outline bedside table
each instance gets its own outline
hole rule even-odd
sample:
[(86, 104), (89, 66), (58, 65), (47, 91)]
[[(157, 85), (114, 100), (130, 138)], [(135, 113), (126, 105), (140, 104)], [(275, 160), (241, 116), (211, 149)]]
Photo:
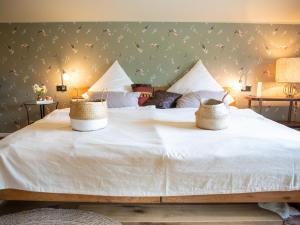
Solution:
[(43, 119), (41, 118), (45, 117), (45, 107), (50, 105), (54, 105), (56, 110), (58, 107), (59, 102), (55, 101), (48, 103), (38, 103), (35, 101), (30, 101), (23, 103), (23, 104), (26, 110), (27, 119), (28, 125), (31, 124), (30, 121), (29, 112), (28, 108), (30, 107), (28, 106), (39, 106), (40, 112), (40, 118)]
[(300, 128), (300, 122), (296, 122), (292, 121), (292, 113), (295, 106), (296, 108), (299, 101), (300, 101), (300, 97), (293, 98), (277, 97), (264, 97), (250, 96), (246, 96), (246, 98), (248, 101), (248, 108), (251, 108), (252, 106), (252, 102), (254, 101), (258, 102), (259, 106), (259, 112), (261, 115), (262, 111), (263, 102), (273, 101), (276, 102), (289, 102), (288, 118), (287, 121), (276, 121), (278, 122), (292, 128)]

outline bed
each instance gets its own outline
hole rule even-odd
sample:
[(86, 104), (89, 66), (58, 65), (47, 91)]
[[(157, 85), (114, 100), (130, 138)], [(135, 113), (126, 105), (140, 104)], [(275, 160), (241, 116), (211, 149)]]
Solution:
[(202, 130), (195, 127), (194, 122), (196, 109), (191, 108), (177, 109), (156, 109), (152, 107), (142, 107), (138, 108), (108, 109), (109, 123), (105, 129), (92, 132), (77, 132), (71, 130), (68, 113), (69, 109), (56, 110), (41, 120), (14, 133), (0, 141), (0, 200), (67, 201), (94, 202), (128, 203), (159, 203), (270, 202), (300, 202), (300, 133), (268, 119), (249, 109), (230, 108), (231, 118), (230, 128), (224, 130), (216, 131)]

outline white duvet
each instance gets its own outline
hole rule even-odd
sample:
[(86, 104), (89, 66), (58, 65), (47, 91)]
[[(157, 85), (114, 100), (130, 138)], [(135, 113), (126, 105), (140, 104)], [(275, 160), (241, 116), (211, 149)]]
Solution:
[(105, 129), (92, 132), (79, 132), (71, 130), (68, 113), (68, 109), (56, 110), (45, 118), (12, 134), (0, 142), (0, 189), (10, 188), (41, 192), (82, 194), (116, 196), (169, 196), (241, 193), (273, 191), (281, 191), (300, 190), (300, 132), (288, 128), (267, 119), (250, 110), (231, 108), (231, 121), (229, 129), (218, 131), (201, 130), (194, 126), (194, 109), (174, 109), (162, 110), (151, 108), (127, 109), (109, 109), (109, 123)]

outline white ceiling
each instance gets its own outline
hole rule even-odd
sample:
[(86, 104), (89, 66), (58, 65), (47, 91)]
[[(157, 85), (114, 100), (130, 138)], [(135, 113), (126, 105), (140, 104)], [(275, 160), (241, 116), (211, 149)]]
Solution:
[(285, 23), (300, 24), (300, 0), (0, 0), (0, 22), (45, 22), (80, 21), (190, 21), (213, 22), (229, 22), (252, 23)]

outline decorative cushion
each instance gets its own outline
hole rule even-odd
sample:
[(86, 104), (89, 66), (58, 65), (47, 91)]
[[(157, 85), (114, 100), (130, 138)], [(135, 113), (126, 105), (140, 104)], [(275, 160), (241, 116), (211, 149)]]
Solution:
[(151, 98), (143, 105), (155, 105), (157, 109), (158, 108), (165, 109), (170, 108), (174, 108), (176, 105), (176, 100), (180, 98), (183, 95), (179, 94), (165, 91), (156, 91), (154, 95), (155, 96)]
[(140, 94), (139, 92), (88, 92), (89, 99), (93, 101), (100, 100), (104, 99), (107, 100), (107, 104), (108, 108), (113, 108), (132, 107), (138, 107), (138, 101)]
[(121, 223), (112, 219), (97, 213), (91, 212), (75, 209), (61, 209), (44, 208), (40, 209), (37, 209), (6, 215), (0, 217), (0, 225), (50, 225), (81, 225), (121, 225)]
[(133, 84), (131, 85), (133, 92), (139, 92), (140, 94), (140, 96), (138, 102), (140, 106), (143, 106), (147, 100), (151, 98), (153, 93), (153, 89), (151, 84)]
[[(180, 98), (177, 101), (176, 108), (197, 108), (201, 105), (200, 104), (201, 99), (215, 99), (221, 101), (226, 94), (226, 92), (224, 91), (214, 92), (216, 91), (199, 91), (197, 92), (192, 92), (184, 95)], [(228, 96), (226, 96), (224, 100), (224, 103), (229, 105), (230, 103), (227, 101), (231, 99), (228, 99)]]
[(221, 85), (214, 79), (203, 64), (201, 60), (199, 60), (193, 67), (189, 72), (188, 72), (180, 79), (167, 90), (167, 91), (172, 92), (183, 94), (204, 90), (211, 91), (223, 91), (223, 89)]
[(98, 92), (99, 91), (111, 91), (126, 92), (130, 92), (131, 90), (131, 84), (134, 84), (120, 65), (118, 61), (115, 61), (110, 68), (106, 71), (104, 75), (90, 87), (88, 91)]

